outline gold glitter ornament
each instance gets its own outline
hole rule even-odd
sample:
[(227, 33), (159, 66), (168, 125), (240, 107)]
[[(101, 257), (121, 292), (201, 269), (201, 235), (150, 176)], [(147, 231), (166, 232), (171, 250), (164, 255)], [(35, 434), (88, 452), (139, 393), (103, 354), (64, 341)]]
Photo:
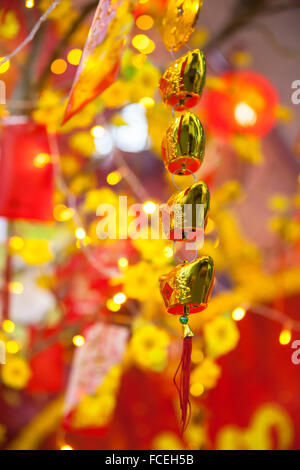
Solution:
[(206, 62), (202, 51), (197, 49), (188, 52), (172, 63), (167, 69), (160, 80), (159, 88), (163, 101), (174, 108), (174, 110), (179, 111), (194, 107), (199, 101), (205, 84), (206, 74)]
[(202, 8), (203, 0), (169, 0), (166, 7), (162, 21), (162, 37), (165, 47), (170, 51), (176, 51), (186, 44), (191, 36), (195, 28), (199, 14)]
[(198, 117), (189, 111), (174, 120), (167, 130), (162, 142), (162, 155), (166, 168), (172, 173), (176, 172), (176, 174), (181, 175), (189, 174), (192, 172), (196, 172), (200, 167), (204, 157), (205, 139), (203, 127)]

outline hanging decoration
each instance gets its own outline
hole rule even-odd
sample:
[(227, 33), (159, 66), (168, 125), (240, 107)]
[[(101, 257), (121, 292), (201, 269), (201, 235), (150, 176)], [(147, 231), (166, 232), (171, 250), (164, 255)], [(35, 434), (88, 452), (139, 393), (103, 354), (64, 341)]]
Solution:
[(183, 175), (195, 172), (200, 168), (204, 155), (204, 148), (205, 142), (204, 131), (201, 122), (195, 114), (187, 112), (174, 120), (167, 130), (162, 142), (162, 155), (166, 168), (172, 173)]
[[(181, 360), (175, 375), (174, 381), (179, 393), (181, 413), (181, 432), (185, 430), (188, 418), (192, 341), (193, 333), (188, 324), (190, 314), (199, 312), (205, 309), (211, 294), (214, 280), (214, 265), (211, 257), (204, 256), (196, 259), (189, 263), (185, 261), (170, 272), (159, 277), (160, 289), (168, 313), (180, 315), (180, 322), (183, 326), (183, 336), (184, 340)], [(181, 116), (175, 119), (168, 129), (162, 143), (162, 155), (166, 168), (174, 175), (194, 174), (198, 169), (203, 161), (205, 144), (203, 127), (196, 115), (191, 112), (185, 112)], [(204, 86), (206, 65), (203, 53), (198, 50), (186, 54), (170, 66), (160, 81), (160, 89), (163, 101), (174, 106), (177, 111), (192, 107), (198, 103)], [(205, 183), (199, 182), (170, 198), (167, 205), (175, 207), (174, 214), (170, 219), (170, 232), (169, 238), (188, 242), (195, 239), (195, 235), (202, 232), (209, 208), (209, 191)], [(184, 20), (190, 18), (193, 11), (196, 21), (201, 6), (199, 2), (176, 2), (170, 1), (167, 8), (170, 15), (169, 24), (165, 18), (163, 37), (169, 33), (167, 26), (173, 21), (177, 25), (176, 21), (183, 14), (182, 27), (186, 27)], [(175, 47), (173, 43), (166, 43), (167, 48), (181, 47), (188, 39), (193, 29), (193, 24), (191, 20), (189, 33), (178, 40)], [(197, 218), (199, 208), (199, 204), (203, 204), (203, 216)], [(192, 209), (190, 221), (186, 212), (191, 205)], [(162, 221), (166, 218), (166, 214), (162, 213)], [(179, 384), (175, 381), (179, 373)], [(177, 9), (177, 17), (173, 8)], [(184, 10), (187, 6), (191, 10)], [(184, 225), (187, 221), (186, 231)]]
[(163, 102), (173, 107), (177, 111), (182, 111), (188, 108), (192, 108), (199, 102), (205, 82), (206, 74), (206, 65), (205, 58), (202, 51), (196, 49), (188, 52), (173, 62), (167, 69), (160, 80), (159, 88)]
[[(169, 238), (172, 240), (194, 240), (203, 235), (203, 229), (206, 225), (210, 203), (210, 195), (208, 187), (204, 182), (200, 181), (195, 183), (191, 186), (174, 195), (168, 200), (166, 209), (163, 205), (160, 214), (162, 224), (165, 233), (170, 233)], [(180, 211), (176, 212), (176, 218), (174, 212), (170, 209), (176, 205), (180, 207)], [(199, 204), (203, 205), (203, 213), (200, 212), (199, 208)], [(184, 210), (187, 206), (191, 207), (191, 211)]]
[(132, 12), (135, 2), (132, 0), (127, 0), (123, 1), (119, 0), (100, 0), (92, 24), (77, 71), (67, 105), (62, 124), (66, 122), (113, 83), (117, 76), (119, 70), (121, 57), (125, 46), (127, 37), (130, 32), (133, 22)]
[(121, 370), (121, 365), (129, 334), (128, 329), (124, 326), (99, 323), (95, 323), (84, 332), (85, 344), (76, 350), (66, 395), (64, 413), (63, 428), (67, 431), (79, 432), (84, 434), (100, 436), (105, 432), (113, 414), (116, 402), (113, 398), (118, 393)]
[(169, 0), (166, 7), (162, 21), (162, 37), (165, 47), (170, 51), (176, 51), (186, 44), (195, 29), (198, 17), (202, 7), (203, 0)]

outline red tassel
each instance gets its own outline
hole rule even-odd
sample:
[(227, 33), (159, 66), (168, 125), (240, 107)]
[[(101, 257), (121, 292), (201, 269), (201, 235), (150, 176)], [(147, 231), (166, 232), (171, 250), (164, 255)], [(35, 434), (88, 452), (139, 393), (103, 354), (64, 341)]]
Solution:
[[(175, 374), (174, 379), (174, 383), (177, 389), (179, 395), (181, 412), (181, 435), (184, 432), (188, 424), (190, 417), (191, 408), (189, 399), (190, 379), (191, 363), (192, 341), (192, 336), (186, 336), (183, 341), (183, 346), (181, 360)], [(179, 384), (175, 381), (179, 372)]]

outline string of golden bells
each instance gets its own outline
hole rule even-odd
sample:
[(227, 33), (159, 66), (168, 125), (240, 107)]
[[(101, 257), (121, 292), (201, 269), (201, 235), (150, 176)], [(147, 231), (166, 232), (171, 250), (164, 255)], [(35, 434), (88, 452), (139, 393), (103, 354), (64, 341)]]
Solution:
[[(204, 54), (199, 50), (193, 50), (186, 53), (172, 63), (167, 69), (161, 78), (159, 88), (163, 102), (182, 114), (174, 119), (166, 131), (162, 143), (162, 156), (166, 168), (170, 173), (179, 175), (194, 174), (200, 167), (204, 158), (205, 138), (203, 127), (198, 117), (189, 110), (199, 103), (204, 86), (206, 74), (206, 64)], [(184, 262), (176, 267), (170, 272), (159, 278), (160, 290), (168, 313), (180, 315), (180, 321), (183, 327), (183, 336), (184, 340), (182, 356), (174, 380), (179, 392), (182, 420), (182, 432), (186, 428), (187, 410), (189, 406), (189, 387), (191, 352), (191, 339), (194, 335), (188, 324), (190, 314), (197, 313), (206, 308), (211, 294), (214, 280), (214, 266), (212, 258), (208, 256), (202, 256), (190, 262)], [(172, 196), (167, 203), (167, 208), (177, 204), (181, 207), (180, 216), (171, 215), (169, 221), (169, 239), (188, 242), (195, 239), (196, 234), (204, 230), (210, 205), (210, 194), (207, 185), (200, 181)], [(167, 50), (174, 51), (180, 49), (189, 39), (195, 28), (196, 22), (202, 6), (203, 0), (169, 0), (162, 21), (162, 37)], [(186, 203), (192, 207), (192, 214), (187, 225), (187, 217), (185, 211)], [(204, 209), (202, 219), (197, 217), (199, 203)], [(176, 377), (180, 370), (180, 382), (177, 386)], [(164, 211), (160, 216), (164, 227)], [(197, 226), (197, 220), (202, 220), (201, 226)]]

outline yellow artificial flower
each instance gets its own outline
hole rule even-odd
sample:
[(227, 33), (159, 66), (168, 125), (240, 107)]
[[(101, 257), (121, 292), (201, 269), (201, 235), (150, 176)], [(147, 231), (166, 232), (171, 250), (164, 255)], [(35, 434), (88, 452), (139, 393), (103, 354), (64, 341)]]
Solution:
[(277, 119), (283, 122), (289, 122), (293, 120), (294, 116), (293, 110), (289, 106), (285, 106), (279, 105), (276, 110), (276, 115)]
[(29, 366), (26, 360), (20, 356), (13, 356), (7, 358), (7, 362), (2, 366), (1, 373), (2, 380), (5, 385), (12, 388), (17, 389), (23, 389), (27, 384), (31, 376), (31, 371)]
[(64, 155), (60, 157), (60, 164), (62, 173), (67, 177), (71, 177), (73, 176), (80, 171), (81, 165), (77, 158), (72, 155)]
[(183, 444), (180, 440), (177, 435), (169, 431), (164, 431), (155, 436), (155, 437), (152, 443), (152, 448), (155, 450), (184, 450)]
[(141, 302), (146, 301), (151, 299), (154, 300), (158, 297), (159, 299), (158, 287), (158, 283), (157, 279), (159, 274), (148, 262), (142, 261), (134, 265), (129, 266), (127, 270), (123, 274), (122, 278), (114, 281), (117, 282), (121, 281), (123, 284), (123, 290), (127, 297), (141, 301)]
[(168, 333), (163, 329), (151, 324), (145, 324), (135, 328), (129, 345), (129, 351), (134, 361), (139, 365), (155, 371), (162, 371), (165, 367), (167, 363), (168, 351), (168, 347), (170, 340)]
[(70, 184), (70, 189), (74, 194), (79, 195), (95, 186), (96, 180), (96, 179), (95, 175), (87, 174), (83, 174), (81, 173), (79, 174), (73, 178)]
[(0, 11), (1, 22), (0, 25), (0, 37), (4, 39), (9, 40), (15, 38), (19, 32), (20, 28), (20, 24), (19, 23), (16, 15), (14, 11), (12, 10), (11, 10), (4, 12), (2, 8)]
[(231, 317), (219, 316), (212, 321), (204, 325), (204, 330), (203, 330), (207, 353), (213, 357), (218, 357), (227, 353), (236, 347), (240, 337), (238, 329), (235, 322)]
[(40, 265), (52, 261), (53, 257), (49, 243), (47, 240), (35, 239), (28, 239), (24, 241), (24, 245), (22, 249), (17, 252), (24, 260), (27, 264)]
[[(63, 18), (65, 19), (70, 13), (72, 10), (72, 4), (71, 0), (62, 0), (52, 11), (49, 16), (50, 19), (54, 19), (54, 20), (58, 19)], [(41, 0), (38, 6), (40, 10), (44, 13), (46, 12), (52, 3), (52, 0)]]
[(100, 395), (84, 395), (75, 410), (74, 415), (72, 419), (72, 423), (75, 428), (98, 427), (105, 426), (109, 421), (116, 404), (116, 398), (111, 394), (102, 394)]
[(54, 275), (41, 275), (37, 277), (36, 282), (39, 287), (49, 290), (53, 289), (56, 284), (56, 279)]
[(88, 211), (96, 212), (97, 209), (100, 204), (110, 204), (115, 207), (118, 203), (118, 197), (113, 191), (108, 188), (103, 187), (99, 189), (93, 189), (87, 192), (84, 203), (84, 209)]
[(216, 364), (213, 360), (209, 358), (205, 358), (198, 366), (193, 369), (191, 373), (191, 377), (190, 381), (191, 385), (196, 384), (201, 384), (205, 389), (210, 389), (215, 387), (219, 378), (221, 374), (221, 370), (220, 366)]
[(118, 365), (113, 366), (106, 375), (103, 382), (97, 389), (97, 394), (108, 393), (116, 393), (119, 388), (121, 376), (122, 369), (120, 364), (116, 364)]
[(69, 143), (71, 148), (85, 157), (90, 157), (95, 151), (95, 145), (94, 140), (90, 133), (88, 132), (76, 132), (78, 133), (72, 135), (69, 140)]
[(143, 64), (143, 66), (138, 69), (131, 83), (131, 101), (138, 101), (145, 96), (150, 97), (156, 92), (160, 76), (160, 71), (153, 65), (148, 61)]
[(128, 83), (122, 80), (117, 80), (109, 87), (102, 93), (101, 97), (106, 107), (111, 108), (120, 107), (124, 105), (129, 99), (129, 90)]
[(270, 198), (268, 202), (269, 208), (274, 211), (284, 212), (288, 210), (290, 206), (289, 198), (286, 196), (282, 194), (273, 194)]
[(252, 55), (248, 52), (244, 51), (236, 51), (231, 55), (230, 59), (232, 64), (238, 67), (246, 67), (252, 64), (253, 60), (253, 59)]
[(157, 155), (161, 156), (161, 144), (165, 131), (169, 125), (172, 119), (172, 115), (169, 108), (161, 103), (159, 103), (151, 108), (147, 109), (148, 129), (149, 134), (151, 139), (151, 144), (152, 148), (156, 153)]
[(248, 136), (244, 135), (236, 134), (231, 141), (235, 150), (240, 158), (249, 162), (256, 164), (262, 163), (263, 159), (263, 155), (261, 145), (261, 141), (257, 137), (253, 136)]
[[(141, 255), (145, 260), (150, 261), (154, 264), (158, 266), (164, 266), (168, 264), (172, 261), (172, 255), (168, 256), (172, 251), (172, 246), (168, 240), (158, 239), (144, 239), (140, 238), (136, 240), (132, 240), (134, 247), (139, 251)], [(165, 249), (169, 247), (170, 251)]]
[(190, 44), (192, 47), (201, 48), (206, 44), (209, 39), (211, 35), (210, 31), (208, 28), (204, 27), (199, 27), (192, 36), (190, 42)]

